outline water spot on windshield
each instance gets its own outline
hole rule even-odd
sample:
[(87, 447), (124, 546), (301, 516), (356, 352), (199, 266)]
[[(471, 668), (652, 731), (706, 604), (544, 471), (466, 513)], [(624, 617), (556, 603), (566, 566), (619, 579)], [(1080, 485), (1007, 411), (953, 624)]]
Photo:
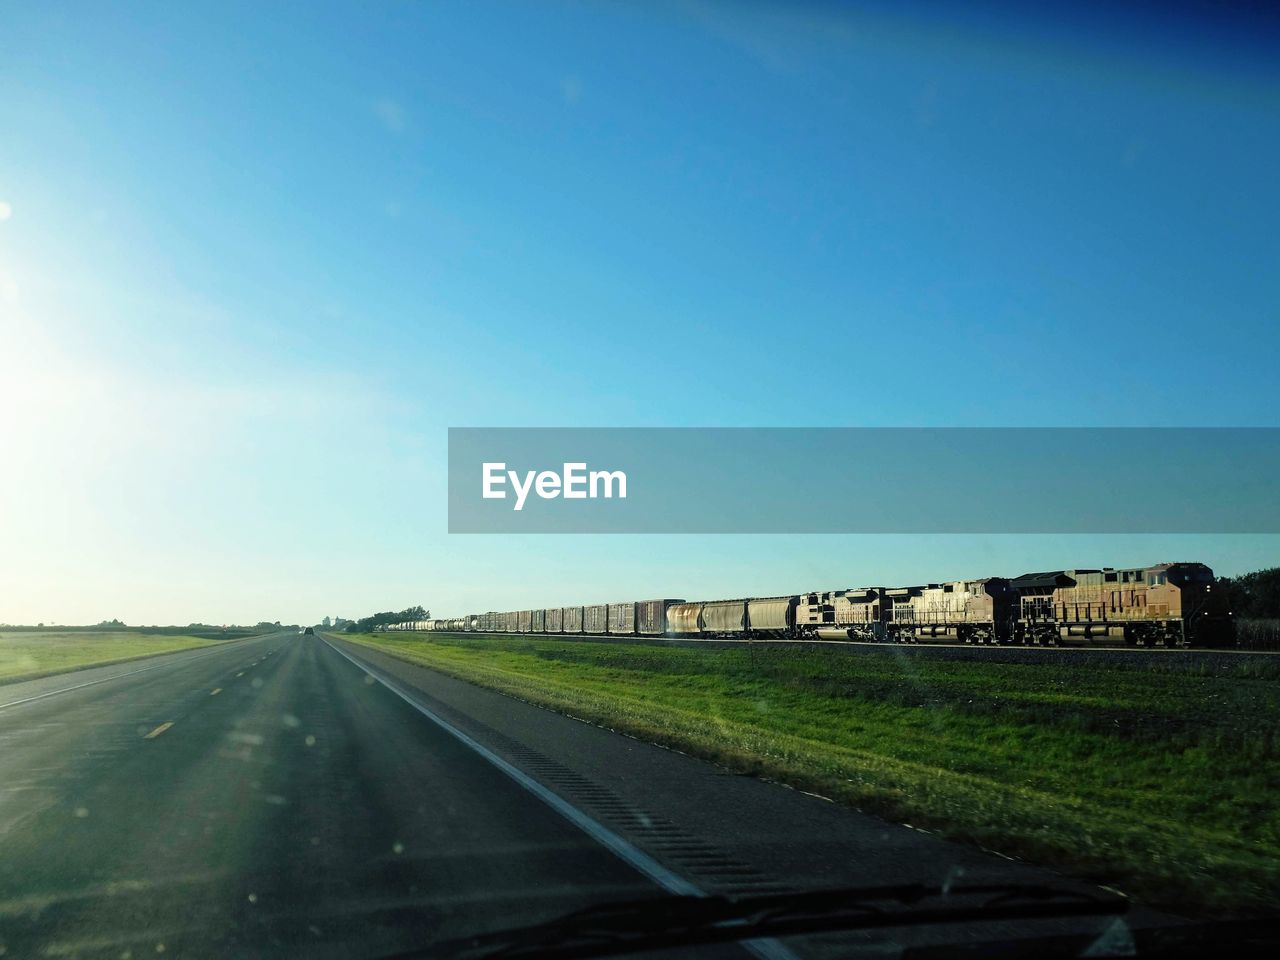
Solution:
[(953, 865), (948, 871), (941, 885), (942, 892), (945, 895), (949, 893), (955, 881), (961, 878), (965, 875), (965, 869), (961, 866), (957, 865)]

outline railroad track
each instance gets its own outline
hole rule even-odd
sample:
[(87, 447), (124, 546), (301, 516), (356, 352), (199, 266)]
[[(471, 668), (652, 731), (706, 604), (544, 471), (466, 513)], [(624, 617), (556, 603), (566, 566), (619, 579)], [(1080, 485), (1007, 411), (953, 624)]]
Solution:
[(1273, 658), (1280, 655), (1280, 651), (1200, 648), (1128, 647), (1095, 645), (1059, 646), (1004, 645), (951, 643), (897, 643), (842, 640), (782, 639), (776, 638), (753, 640), (718, 638), (697, 639), (597, 634), (495, 633), (440, 631), (420, 631), (421, 636), (459, 638), (493, 637), (566, 640), (570, 641), (696, 648), (712, 645), (735, 649), (775, 648), (780, 649), (822, 649), (850, 655), (884, 653), (911, 655), (939, 654), (941, 658), (962, 659), (996, 658), (1013, 662), (1055, 658), (1059, 656), (1083, 657), (1093, 655), (1112, 659), (1162, 657), (1184, 658), (1201, 662), (1215, 658)]

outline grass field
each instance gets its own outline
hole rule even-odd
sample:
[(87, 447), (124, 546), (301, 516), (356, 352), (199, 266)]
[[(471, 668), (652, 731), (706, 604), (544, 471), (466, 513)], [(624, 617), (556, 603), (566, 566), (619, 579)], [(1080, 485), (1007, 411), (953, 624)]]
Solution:
[(129, 660), (156, 654), (210, 645), (220, 641), (212, 637), (130, 631), (53, 631), (47, 630), (27, 631), (0, 629), (0, 684), (35, 678), (88, 666)]
[(1156, 657), (1136, 665), (1067, 657), (1049, 664), (962, 662), (884, 652), (848, 657), (820, 648), (699, 649), (519, 638), (429, 638), (420, 634), (380, 634), (352, 638), (424, 665), (747, 772), (781, 780), (860, 809), (1107, 883), (1150, 903), (1206, 915), (1275, 913), (1280, 880), (1280, 665), (1246, 661), (1175, 665)]
[(1237, 631), (1239, 647), (1245, 650), (1280, 650), (1280, 619), (1242, 619), (1237, 621)]

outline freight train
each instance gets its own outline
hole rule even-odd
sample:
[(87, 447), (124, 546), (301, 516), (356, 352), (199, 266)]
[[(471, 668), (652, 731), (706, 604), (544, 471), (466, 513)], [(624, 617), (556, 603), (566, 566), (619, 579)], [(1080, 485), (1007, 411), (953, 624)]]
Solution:
[(465, 617), (401, 623), (388, 629), (486, 633), (627, 636), (680, 639), (769, 639), (1020, 645), (1098, 645), (1144, 647), (1234, 647), (1234, 621), (1209, 566), (1181, 561), (1140, 568), (1058, 570), (1009, 578), (989, 577), (909, 587), (867, 587), (785, 596), (690, 602), (678, 598), (476, 614)]

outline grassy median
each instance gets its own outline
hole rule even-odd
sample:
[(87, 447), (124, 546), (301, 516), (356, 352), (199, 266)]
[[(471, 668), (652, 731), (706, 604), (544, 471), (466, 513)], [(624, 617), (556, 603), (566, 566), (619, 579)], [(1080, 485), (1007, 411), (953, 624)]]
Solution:
[(1117, 886), (1147, 902), (1198, 913), (1275, 913), (1280, 880), (1280, 736), (1280, 664), (1235, 661), (1186, 664), (1153, 657), (1148, 664), (1067, 655), (1046, 664), (955, 661), (887, 651), (849, 657), (819, 646), (701, 649), (521, 638), (441, 638), (407, 633), (351, 638), (440, 671), (715, 761), (733, 769), (774, 778), (874, 813)]
[(131, 660), (158, 654), (210, 645), (222, 641), (219, 637), (146, 633), (135, 631), (65, 631), (35, 630), (29, 631), (0, 629), (0, 684), (32, 679), (86, 667)]

